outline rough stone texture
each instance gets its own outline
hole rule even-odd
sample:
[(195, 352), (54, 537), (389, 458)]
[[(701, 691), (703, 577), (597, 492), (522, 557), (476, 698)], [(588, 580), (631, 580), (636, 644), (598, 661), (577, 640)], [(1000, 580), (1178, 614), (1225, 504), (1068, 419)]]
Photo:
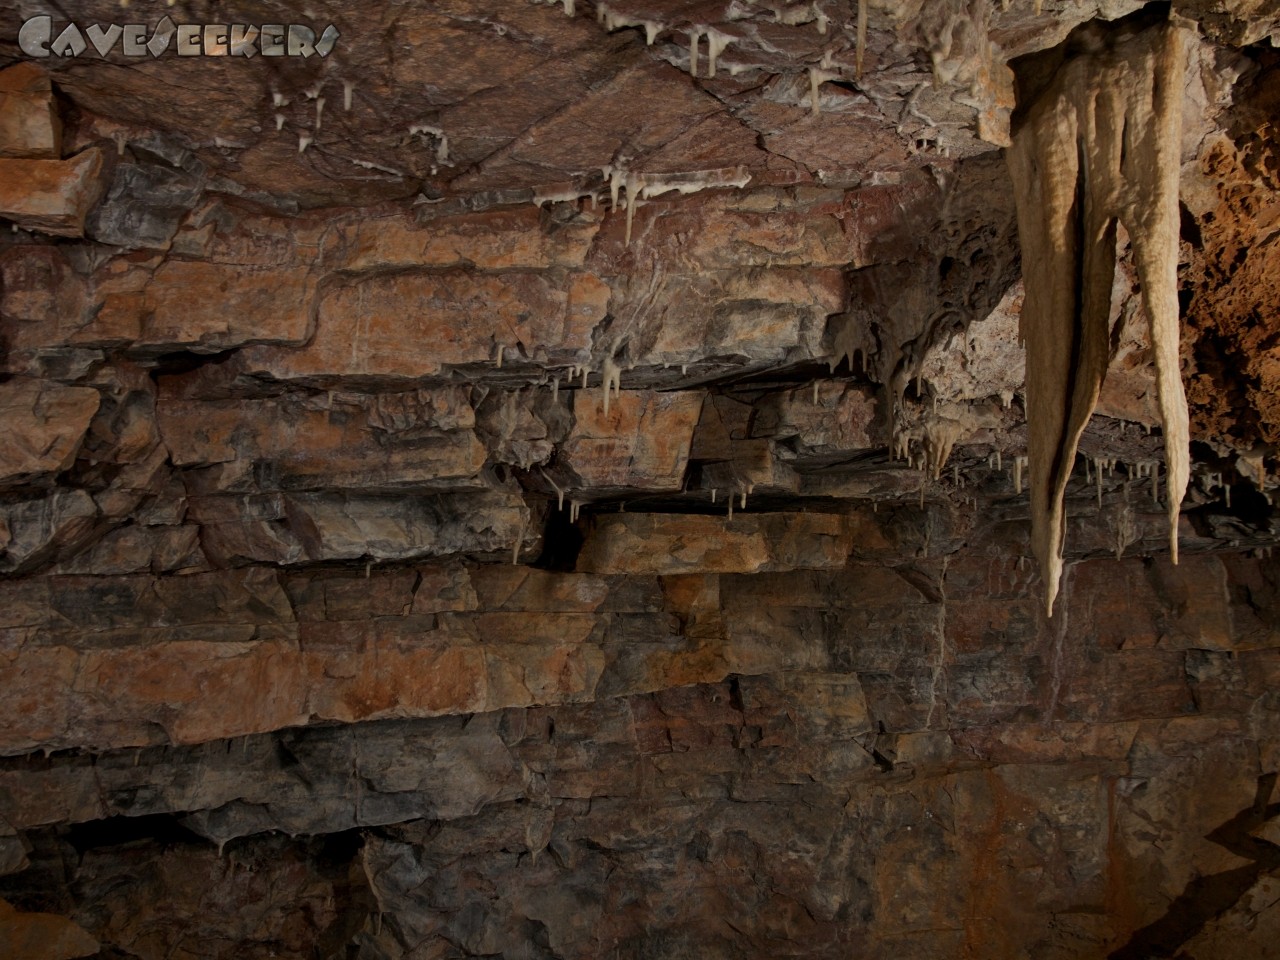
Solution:
[(103, 192), (104, 153), (100, 148), (92, 147), (68, 159), (17, 159), (0, 157), (0, 215), (22, 228), (69, 237), (83, 237), (86, 217)]
[[(27, 216), (0, 237), (0, 950), (118, 960), (794, 957), (944, 960), (1271, 957), (1280, 923), (1280, 571), (1274, 510), (1277, 14), (1268, 3), (1174, 0), (1194, 28), (1181, 142), (1183, 371), (1193, 414), (1194, 479), (1179, 518), (1180, 564), (1170, 564), (1150, 342), (1129, 241), (1123, 237), (1110, 310), (1107, 379), (1066, 488), (1066, 577), (1052, 620), (1029, 542), (1019, 253), (1004, 146), (1024, 54), (1050, 51), (1084, 21), (1132, 14), (1139, 2), (730, 3), (663, 0), (290, 6), (226, 6), (230, 21), (334, 23), (342, 34), (330, 58), (49, 58), (33, 69), (1, 35), (0, 162), (48, 173), (61, 218)], [(100, 156), (94, 190), (75, 197), (66, 170)], [(120, 22), (119, 3), (84, 0), (77, 23)], [(33, 185), (3, 178), (14, 211), (32, 209)]]
[(45, 71), (31, 64), (19, 64), (0, 73), (0, 157), (60, 159), (62, 130), (61, 119), (52, 95), (52, 86)]
[(823, 569), (843, 566), (850, 552), (856, 526), (838, 515), (814, 514), (749, 515), (733, 521), (710, 517), (675, 516), (650, 513), (600, 517), (588, 534), (577, 567), (588, 573), (667, 574), (696, 572), (719, 573), (752, 573), (796, 569)]
[(4, 947), (6, 956), (19, 960), (71, 960), (97, 954), (101, 945), (75, 923), (65, 918), (50, 914), (19, 912), (7, 903), (0, 901), (0, 944)]
[[(1100, 560), (1074, 566), (1066, 584), (1068, 609), (1114, 610), (1067, 635), (1044, 626), (1034, 578), (1019, 572), (1019, 560), (977, 550), (897, 568), (858, 563), (842, 571), (665, 578), (660, 582), (460, 565), (380, 576), (362, 590), (351, 576), (291, 577), (285, 585), (300, 624), (370, 624), (378, 612), (475, 612), (486, 643), (501, 643), (505, 615), (524, 646), (553, 613), (562, 637), (574, 617), (626, 626), (631, 610), (667, 607), (692, 635), (741, 631), (783, 655), (765, 674), (565, 705), (339, 728), (323, 726), (192, 746), (9, 758), (0, 774), (4, 817), (31, 837), (33, 862), (23, 888), (57, 899), (59, 850), (80, 847), (75, 918), (94, 934), (150, 957), (183, 941), (191, 924), (231, 932), (247, 951), (269, 932), (245, 927), (240, 898), (195, 894), (227, 873), (213, 840), (249, 882), (270, 890), (270, 924), (296, 931), (292, 956), (340, 930), (365, 952), (408, 957), (414, 944), (464, 942), (471, 953), (520, 953), (542, 936), (561, 957), (692, 949), (718, 955), (949, 955), (1026, 956), (1049, 948), (1077, 956), (1137, 956), (1193, 935), (1207, 941), (1261, 913), (1242, 943), (1264, 935), (1274, 848), (1262, 837), (1279, 807), (1271, 801), (1276, 729), (1270, 702), (1278, 634), (1258, 645), (1237, 577), (1276, 579), (1276, 565), (1208, 555), (1184, 570), (1157, 562)], [(127, 823), (178, 817), (184, 842), (113, 844), (110, 835), (48, 833), (53, 823)], [(305, 892), (286, 875), (330, 884), (344, 844), (357, 896)], [(1257, 885), (1221, 918), (1204, 914), (1194, 891)], [(1209, 624), (1243, 624), (1219, 636), (1220, 655), (1197, 646)], [(335, 837), (333, 848), (272, 837), (269, 832)], [(331, 895), (342, 905), (314, 913), (308, 904)], [(1149, 626), (1130, 622), (1135, 607), (1158, 618)], [(1046, 913), (1072, 918), (1067, 928), (1044, 925)], [(122, 869), (141, 878), (121, 890)]]
[(485, 463), (487, 451), (470, 428), (476, 420), (465, 389), (378, 395), (371, 410), (365, 407), (364, 398), (330, 394), (314, 399), (273, 400), (161, 401), (157, 406), (157, 423), (175, 466), (192, 469), (242, 461), (258, 463), (280, 489), (436, 487), (440, 489), (473, 486)]
[(574, 425), (561, 448), (563, 473), (559, 484), (571, 493), (582, 488), (617, 488), (650, 491), (678, 491), (683, 486), (694, 430), (702, 410), (704, 395), (699, 392), (654, 393), (628, 390), (609, 397), (609, 410), (602, 398), (582, 392), (575, 397)]
[(6, 425), (6, 443), (0, 454), (0, 485), (7, 487), (44, 479), (70, 467), (100, 402), (98, 392), (90, 388), (63, 386), (59, 384), (18, 378), (0, 385), (0, 417)]

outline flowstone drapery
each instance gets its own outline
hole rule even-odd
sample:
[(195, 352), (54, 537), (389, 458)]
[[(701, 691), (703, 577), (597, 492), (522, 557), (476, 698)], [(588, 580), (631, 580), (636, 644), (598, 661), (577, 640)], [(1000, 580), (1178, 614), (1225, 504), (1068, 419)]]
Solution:
[(1015, 189), (1026, 292), (1020, 328), (1027, 352), (1026, 396), (1032, 512), (1032, 545), (1046, 585), (1046, 608), (1051, 615), (1063, 568), (1064, 499), (1081, 435), (1095, 407), (1109, 358), (1111, 296), (1116, 260), (1117, 224), (1128, 231), (1150, 325), (1165, 443), (1170, 546), (1176, 563), (1178, 515), (1189, 476), (1188, 414), (1179, 368), (1179, 319), (1177, 291), (1179, 161), (1184, 54), (1181, 30), (1170, 22), (1139, 29), (1125, 23), (1107, 34), (1098, 29), (1080, 36), (1048, 84), (1017, 116), (1008, 161)]

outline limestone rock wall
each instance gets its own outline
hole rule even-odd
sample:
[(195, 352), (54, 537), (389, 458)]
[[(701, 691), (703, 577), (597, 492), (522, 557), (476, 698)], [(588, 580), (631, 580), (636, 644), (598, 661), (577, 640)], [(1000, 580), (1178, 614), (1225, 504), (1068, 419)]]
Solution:
[[(847, 958), (1260, 958), (1274, 950), (1280, 863), (1280, 557), (1276, 559), (1273, 342), (1275, 14), (1264, 5), (1173, 3), (1192, 33), (1183, 153), (1180, 293), (1194, 465), (1173, 566), (1146, 320), (1125, 238), (1112, 292), (1108, 377), (1065, 484), (1066, 568), (1053, 619), (1031, 554), (1016, 216), (1003, 159), (1016, 56), (1053, 47), (1086, 19), (1130, 14), (1132, 3), (450, 3), (311, 7), (343, 32), (332, 59), (289, 63), (150, 58), (129, 69), (94, 57), (31, 62), (0, 34), (0, 241), (0, 955), (39, 958)], [(84, 2), (83, 22), (120, 17), (117, 4)], [(287, 15), (271, 2), (219, 16)]]

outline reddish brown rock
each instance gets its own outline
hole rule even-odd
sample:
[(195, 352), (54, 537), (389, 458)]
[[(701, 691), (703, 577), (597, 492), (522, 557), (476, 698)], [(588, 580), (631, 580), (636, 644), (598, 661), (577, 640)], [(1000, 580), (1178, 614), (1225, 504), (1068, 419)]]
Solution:
[(11, 251), (0, 266), (5, 280), (3, 317), (14, 347), (26, 351), (51, 351), (61, 347), (138, 347), (155, 353), (186, 349), (207, 353), (248, 343), (303, 343), (309, 335), (316, 283), (308, 268), (280, 267), (172, 260), (157, 265), (115, 260), (91, 277), (74, 268), (55, 248), (34, 248)]
[(578, 491), (588, 493), (618, 489), (657, 491), (679, 490), (683, 484), (693, 432), (701, 412), (704, 396), (701, 392), (656, 393), (647, 391), (625, 390), (609, 396), (607, 413), (602, 395), (594, 391), (577, 391), (574, 400), (574, 425), (563, 446), (557, 482), (571, 500)]
[(208, 568), (199, 543), (199, 527), (185, 524), (177, 526), (128, 526), (112, 531), (87, 550), (72, 557), (58, 567), (56, 572), (69, 574), (86, 573), (105, 575), (120, 575), (136, 573), (189, 573)]
[(481, 609), (559, 612), (591, 612), (599, 609), (609, 596), (610, 584), (606, 578), (573, 574), (553, 573), (524, 566), (488, 565), (477, 568), (470, 573), (469, 581), (475, 592), (475, 602)]
[[(640, 323), (642, 355), (648, 363), (682, 365), (706, 358), (746, 357), (749, 361), (779, 362), (789, 357), (826, 358), (822, 343), (827, 317), (843, 309), (846, 293), (845, 275), (839, 270), (764, 269), (747, 272), (711, 272), (630, 280), (632, 284), (658, 285), (662, 298), (662, 308), (643, 312)], [(632, 296), (646, 296), (639, 289)]]
[(68, 918), (48, 913), (32, 913), (19, 911), (6, 902), (0, 899), (0, 951), (13, 960), (73, 960), (95, 954), (100, 950), (100, 944), (81, 927)]
[(53, 96), (51, 84), (47, 73), (31, 63), (21, 63), (0, 72), (0, 157), (61, 159), (62, 125)]
[(572, 357), (590, 348), (589, 332), (604, 315), (608, 290), (591, 275), (575, 274), (559, 284), (539, 275), (446, 273), (375, 276), (332, 289), (320, 300), (315, 337), (303, 350), (258, 349), (245, 352), (249, 368), (282, 379), (344, 376), (407, 379), (438, 374), (445, 366), (494, 362), (500, 349), (515, 361), (522, 355)]
[(850, 223), (858, 216), (857, 200), (850, 200), (843, 191), (804, 186), (793, 191), (769, 190), (708, 195), (702, 203), (670, 202), (661, 206), (661, 235), (673, 243), (683, 241), (685, 254), (709, 270), (733, 270), (749, 267), (840, 267), (860, 259), (861, 235)]
[(830, 456), (887, 446), (887, 436), (874, 391), (834, 381), (817, 381), (813, 386), (772, 394), (756, 406), (756, 415), (751, 426), (753, 436), (793, 441), (810, 454)]
[[(1280, 768), (1280, 566), (1266, 554), (1276, 540), (1268, 414), (1276, 324), (1266, 311), (1274, 228), (1275, 13), (1201, 0), (1174, 0), (1191, 49), (1182, 217), (1185, 374), (1205, 436), (1172, 567), (1146, 468), (1161, 442), (1115, 420), (1150, 422), (1146, 344), (1128, 275), (1117, 277), (1112, 371), (1081, 450), (1120, 463), (1096, 488), (1077, 471), (1068, 488), (1071, 563), (1057, 618), (1046, 619), (1013, 459), (1024, 450), (1016, 241), (999, 143), (1010, 102), (1008, 58), (1059, 42), (1105, 44), (1118, 4), (691, 4), (685, 0), (346, 6), (319, 0), (302, 20), (341, 32), (332, 57), (290, 58), (274, 71), (240, 57), (48, 58), (71, 150), (102, 149), (112, 184), (73, 243), (8, 232), (0, 240), (0, 397), (39, 384), (39, 398), (0, 417), (23, 438), (0, 519), (0, 895), (23, 909), (62, 912), (116, 957), (500, 956), (1056, 960), (1266, 952), (1275, 921), (1275, 771)], [(929, 475), (887, 456), (892, 418), (916, 461), (942, 417), (974, 427)], [(18, 113), (32, 143), (45, 137), (50, 88), (38, 84)], [(552, 508), (561, 492), (583, 510), (576, 524)], [(97, 408), (40, 403), (71, 391)]]
[(0, 385), (0, 420), (4, 423), (8, 436), (0, 456), (0, 485), (9, 486), (44, 479), (71, 466), (91, 421), (100, 404), (99, 391), (85, 387), (74, 387), (24, 378), (17, 378)]
[(172, 260), (162, 264), (138, 291), (107, 293), (94, 324), (110, 329), (126, 329), (131, 318), (137, 318), (138, 328), (132, 337), (139, 346), (168, 350), (185, 349), (211, 351), (249, 343), (302, 343), (309, 336), (316, 280), (306, 268), (255, 268), (237, 264), (203, 263)]
[(548, 229), (538, 208), (527, 207), (470, 215), (435, 218), (422, 225), (401, 213), (379, 217), (363, 217), (353, 222), (339, 222), (326, 231), (321, 255), (327, 264), (347, 270), (432, 267), (468, 267), (488, 271), (582, 266), (599, 226), (598, 222), (583, 221)]
[(607, 515), (597, 518), (578, 559), (577, 569), (584, 573), (673, 574), (690, 572), (747, 573), (799, 569), (831, 569), (845, 565), (852, 546), (853, 528), (844, 516), (806, 512), (802, 514), (739, 514), (734, 520), (696, 515), (638, 514)]
[(1280, 441), (1277, 413), (1280, 408), (1280, 371), (1267, 318), (1280, 291), (1280, 250), (1272, 240), (1280, 220), (1280, 205), (1276, 200), (1280, 177), (1275, 159), (1275, 116), (1280, 97), (1276, 65), (1270, 65), (1240, 91), (1231, 136), (1209, 139), (1197, 161), (1198, 185), (1210, 195), (1196, 212), (1196, 242), (1188, 269), (1190, 301), (1184, 312), (1184, 336), (1197, 363), (1187, 385), (1193, 436), (1224, 440), (1243, 450)]
[(98, 147), (92, 147), (66, 160), (0, 158), (0, 215), (25, 229), (69, 237), (83, 237), (86, 217), (105, 189), (104, 172), (104, 155)]
[(271, 465), (279, 485), (288, 489), (341, 488), (377, 489), (414, 487), (433, 490), (482, 486), (478, 476), (486, 460), (486, 450), (469, 427), (475, 422), (464, 390), (455, 389), (376, 398), (371, 411), (364, 404), (365, 399), (348, 396), (287, 400), (212, 401), (161, 401), (157, 406), (157, 421), (175, 466), (186, 467), (245, 461)]

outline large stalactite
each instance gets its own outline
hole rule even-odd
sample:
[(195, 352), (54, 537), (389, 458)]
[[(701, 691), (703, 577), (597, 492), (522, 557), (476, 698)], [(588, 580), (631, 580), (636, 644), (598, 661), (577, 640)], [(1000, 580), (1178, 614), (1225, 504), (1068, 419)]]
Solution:
[(1164, 429), (1171, 550), (1176, 563), (1178, 515), (1189, 476), (1188, 414), (1179, 368), (1179, 311), (1177, 295), (1179, 149), (1185, 52), (1182, 31), (1170, 21), (1147, 24), (1140, 19), (1081, 29), (1058, 54), (1060, 63), (1017, 116), (1008, 161), (1015, 188), (1026, 291), (1020, 331), (1027, 348), (1026, 393), (1032, 509), (1032, 543), (1046, 586), (1046, 607), (1051, 615), (1062, 573), (1066, 491), (1081, 435), (1095, 407), (1109, 360), (1111, 294), (1116, 262), (1117, 226), (1129, 233), (1150, 326)]

